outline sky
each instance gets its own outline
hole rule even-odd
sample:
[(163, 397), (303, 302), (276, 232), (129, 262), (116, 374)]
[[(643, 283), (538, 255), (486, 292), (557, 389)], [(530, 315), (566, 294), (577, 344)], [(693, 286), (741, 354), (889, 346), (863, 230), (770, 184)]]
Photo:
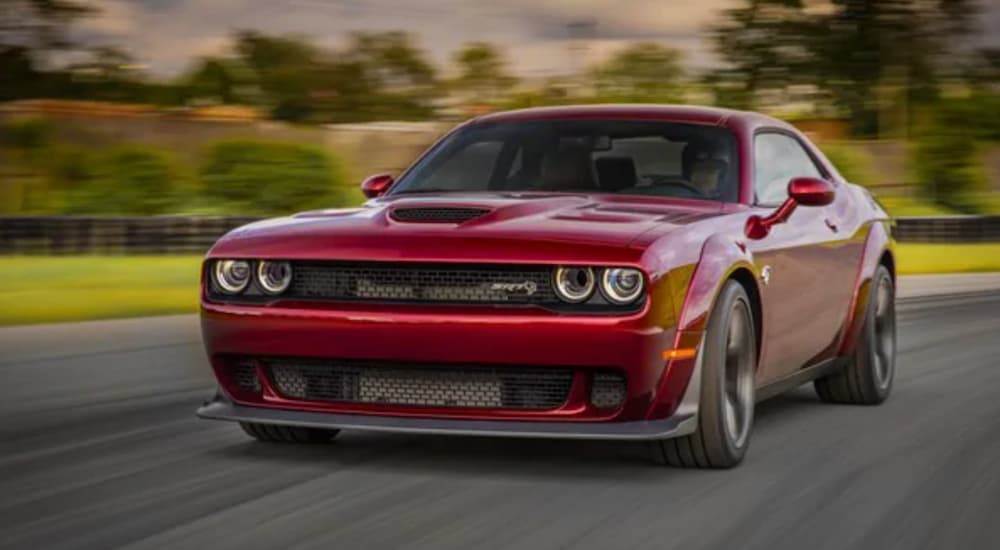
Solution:
[[(419, 43), (439, 65), (446, 68), (452, 54), (462, 43), (487, 40), (503, 48), (515, 73), (526, 78), (571, 74), (577, 66), (593, 64), (633, 40), (654, 40), (683, 51), (688, 67), (710, 67), (715, 61), (704, 31), (722, 9), (735, 5), (737, 0), (92, 0), (101, 13), (80, 23), (81, 33), (96, 42), (106, 41), (123, 47), (154, 74), (171, 76), (183, 71), (199, 56), (225, 54), (232, 31), (253, 29), (276, 34), (292, 33), (308, 36), (323, 46), (340, 47), (350, 31), (403, 29), (418, 35)], [(981, 19), (985, 39), (1000, 47), (1000, 0), (980, 0), (986, 9)], [(596, 23), (584, 41), (572, 41), (569, 25), (583, 20)], [(573, 44), (586, 46), (576, 50)]]

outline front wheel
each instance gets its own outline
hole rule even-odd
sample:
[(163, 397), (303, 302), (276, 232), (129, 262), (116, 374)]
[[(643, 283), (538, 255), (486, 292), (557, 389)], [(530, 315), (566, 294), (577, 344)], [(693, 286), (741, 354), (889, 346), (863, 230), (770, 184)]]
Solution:
[(711, 314), (701, 351), (701, 385), (697, 429), (692, 435), (652, 442), (652, 456), (656, 462), (673, 466), (696, 468), (730, 468), (741, 462), (748, 448), (754, 415), (757, 342), (750, 301), (742, 285), (732, 280), (726, 283)]
[(817, 393), (823, 401), (834, 403), (870, 405), (880, 404), (888, 398), (893, 384), (895, 367), (896, 342), (895, 292), (891, 275), (885, 266), (879, 265), (872, 280), (870, 299), (865, 313), (864, 324), (856, 347), (846, 367), (841, 371), (816, 380), (814, 384)]

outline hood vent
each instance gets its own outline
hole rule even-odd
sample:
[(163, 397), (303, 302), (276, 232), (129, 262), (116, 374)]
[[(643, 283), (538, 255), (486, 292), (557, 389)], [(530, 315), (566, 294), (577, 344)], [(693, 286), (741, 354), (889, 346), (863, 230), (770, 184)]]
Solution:
[(396, 221), (411, 223), (462, 223), (477, 218), (490, 212), (489, 209), (465, 207), (408, 207), (393, 209), (390, 214), (391, 218)]

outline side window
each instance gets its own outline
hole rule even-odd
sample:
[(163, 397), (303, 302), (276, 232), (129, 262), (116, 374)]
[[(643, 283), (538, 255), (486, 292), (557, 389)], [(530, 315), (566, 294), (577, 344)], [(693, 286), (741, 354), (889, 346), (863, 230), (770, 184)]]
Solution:
[(796, 177), (823, 177), (812, 159), (797, 140), (784, 134), (772, 133), (764, 133), (756, 136), (754, 152), (754, 189), (757, 203), (764, 205), (778, 205), (787, 198), (787, 187), (790, 180)]

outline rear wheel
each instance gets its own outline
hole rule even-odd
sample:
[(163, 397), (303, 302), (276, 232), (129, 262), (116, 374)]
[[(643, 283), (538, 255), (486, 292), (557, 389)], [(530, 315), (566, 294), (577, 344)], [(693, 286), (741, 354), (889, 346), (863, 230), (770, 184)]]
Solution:
[(260, 441), (267, 442), (292, 443), (324, 443), (330, 441), (338, 434), (340, 430), (333, 430), (314, 428), (240, 422), (241, 428), (250, 436)]
[(695, 433), (683, 437), (652, 442), (652, 456), (656, 462), (673, 466), (705, 468), (730, 468), (742, 460), (748, 447), (753, 422), (755, 398), (756, 337), (750, 300), (742, 286), (737, 281), (729, 281), (723, 288), (711, 315), (701, 351), (701, 381), (698, 423)]
[(891, 391), (895, 369), (896, 335), (895, 298), (893, 281), (886, 267), (880, 264), (873, 278), (871, 288), (871, 296), (866, 310), (864, 324), (856, 347), (847, 365), (843, 370), (815, 381), (816, 392), (823, 401), (834, 403), (872, 405), (880, 404), (887, 399)]

